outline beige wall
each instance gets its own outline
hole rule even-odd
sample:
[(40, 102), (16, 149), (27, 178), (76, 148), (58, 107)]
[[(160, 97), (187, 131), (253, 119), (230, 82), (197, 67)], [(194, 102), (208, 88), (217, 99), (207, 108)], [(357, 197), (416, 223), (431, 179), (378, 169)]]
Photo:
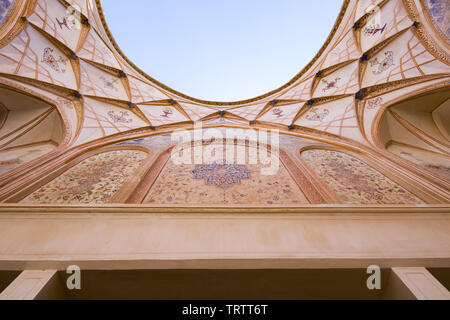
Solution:
[(450, 267), (450, 208), (440, 206), (409, 208), (334, 208), (320, 207), (277, 210), (259, 209), (162, 209), (128, 206), (51, 208), (43, 207), (0, 206), (0, 270), (21, 270), (33, 268), (52, 268), (62, 270), (72, 263), (78, 264), (82, 269), (100, 269), (217, 268), (228, 269), (271, 268), (365, 268), (376, 263), (382, 267)]

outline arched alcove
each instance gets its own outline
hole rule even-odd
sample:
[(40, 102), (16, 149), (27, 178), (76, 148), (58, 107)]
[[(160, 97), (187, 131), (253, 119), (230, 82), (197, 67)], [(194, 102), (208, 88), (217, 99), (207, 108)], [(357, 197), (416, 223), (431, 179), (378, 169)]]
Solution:
[(65, 131), (65, 127), (57, 109), (47, 102), (33, 96), (27, 93), (20, 92), (0, 85), (0, 175), (50, 152), (58, 147), (63, 142)]
[(388, 108), (381, 119), (378, 129), (378, 138), (381, 146), (390, 152), (414, 163), (446, 180), (450, 180), (450, 91), (447, 89), (430, 92), (395, 104)]

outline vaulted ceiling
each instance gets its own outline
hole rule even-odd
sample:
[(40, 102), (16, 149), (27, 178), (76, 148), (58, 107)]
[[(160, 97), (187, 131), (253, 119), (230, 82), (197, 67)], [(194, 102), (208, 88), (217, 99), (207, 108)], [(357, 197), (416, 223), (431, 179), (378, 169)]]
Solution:
[(379, 139), (377, 132), (382, 114), (388, 106), (421, 93), (449, 86), (450, 61), (447, 25), (443, 23), (436, 6), (440, 3), (445, 7), (445, 1), (413, 0), (345, 0), (335, 25), (327, 41), (311, 62), (283, 87), (256, 98), (237, 102), (220, 102), (204, 101), (190, 97), (169, 88), (143, 72), (124, 55), (109, 30), (99, 0), (10, 0), (0, 20), (0, 80), (2, 84), (30, 91), (54, 103), (65, 122), (67, 144), (75, 146), (112, 135), (144, 128), (155, 130), (188, 126), (198, 121), (218, 125), (231, 124), (246, 127), (268, 127), (287, 131), (332, 136), (367, 145), (376, 144)]

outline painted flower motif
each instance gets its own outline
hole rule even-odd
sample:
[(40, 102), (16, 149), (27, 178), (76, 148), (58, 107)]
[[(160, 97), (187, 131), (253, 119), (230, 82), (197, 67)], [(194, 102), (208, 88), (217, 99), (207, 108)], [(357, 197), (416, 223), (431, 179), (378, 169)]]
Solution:
[(378, 97), (367, 101), (367, 108), (368, 110), (372, 110), (377, 108), (381, 106), (383, 102), (383, 98), (382, 97)]
[(66, 67), (68, 59), (61, 56), (55, 56), (54, 48), (46, 47), (43, 52), (43, 56), (41, 62), (46, 64), (48, 66), (55, 71), (59, 73), (65, 73), (66, 71)]
[(133, 119), (128, 119), (129, 115), (130, 116), (128, 112), (126, 111), (122, 111), (118, 114), (115, 113), (115, 111), (110, 111), (107, 113), (112, 122), (113, 121), (116, 124), (128, 124), (133, 122)]
[(306, 119), (310, 121), (322, 122), (327, 118), (330, 113), (331, 112), (327, 109), (325, 109), (321, 111), (320, 112), (318, 108), (314, 108), (310, 110), (306, 116)]
[(370, 60), (371, 67), (377, 67), (371, 72), (375, 75), (378, 75), (386, 71), (391, 68), (394, 64), (394, 52), (392, 51), (387, 51), (383, 54), (385, 54), (385, 58), (381, 61), (379, 61), (377, 57), (371, 61)]

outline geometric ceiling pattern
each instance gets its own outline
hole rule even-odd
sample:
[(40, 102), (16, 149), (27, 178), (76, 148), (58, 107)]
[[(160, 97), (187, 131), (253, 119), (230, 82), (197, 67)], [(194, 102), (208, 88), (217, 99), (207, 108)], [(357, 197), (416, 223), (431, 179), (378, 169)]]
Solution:
[(212, 121), (223, 118), (252, 127), (270, 127), (293, 132), (307, 131), (312, 134), (332, 136), (352, 140), (358, 143), (370, 144), (374, 142), (372, 124), (379, 116), (377, 110), (399, 97), (405, 97), (417, 90), (433, 86), (447, 86), (450, 73), (449, 45), (446, 41), (447, 26), (443, 23), (436, 6), (443, 1), (385, 0), (346, 0), (329, 38), (313, 60), (293, 79), (284, 86), (270, 93), (253, 99), (228, 103), (205, 101), (189, 97), (162, 84), (147, 75), (126, 58), (113, 38), (106, 24), (100, 1), (82, 0), (10, 0), (0, 16), (0, 80), (17, 82), (37, 90), (44, 95), (57, 95), (59, 103), (55, 105), (61, 114), (68, 114), (66, 108), (75, 109), (76, 119), (65, 120), (74, 124), (65, 126), (70, 131), (71, 145), (78, 145), (116, 134), (143, 128), (175, 128), (190, 125), (197, 121), (206, 121), (220, 125), (220, 121)]

